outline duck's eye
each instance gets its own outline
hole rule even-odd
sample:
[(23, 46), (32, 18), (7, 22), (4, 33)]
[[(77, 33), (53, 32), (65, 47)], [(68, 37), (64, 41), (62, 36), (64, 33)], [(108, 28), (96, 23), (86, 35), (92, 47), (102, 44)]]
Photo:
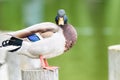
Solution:
[(40, 38), (35, 34), (33, 34), (27, 37), (30, 41), (34, 42), (40, 40)]

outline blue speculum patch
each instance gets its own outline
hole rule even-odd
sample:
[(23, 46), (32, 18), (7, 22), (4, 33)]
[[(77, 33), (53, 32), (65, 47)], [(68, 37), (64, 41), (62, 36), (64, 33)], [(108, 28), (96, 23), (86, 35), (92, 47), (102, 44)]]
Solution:
[(30, 41), (35, 42), (41, 39), (35, 34), (33, 34), (27, 37)]

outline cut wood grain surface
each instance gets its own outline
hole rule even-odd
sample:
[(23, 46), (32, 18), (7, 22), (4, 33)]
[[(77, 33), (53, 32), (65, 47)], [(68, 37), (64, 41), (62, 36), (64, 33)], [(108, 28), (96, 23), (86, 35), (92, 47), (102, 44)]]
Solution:
[(49, 70), (43, 69), (40, 69), (36, 70), (22, 70), (21, 74), (22, 72), (22, 80), (58, 80), (58, 69), (52, 70), (53, 71)]

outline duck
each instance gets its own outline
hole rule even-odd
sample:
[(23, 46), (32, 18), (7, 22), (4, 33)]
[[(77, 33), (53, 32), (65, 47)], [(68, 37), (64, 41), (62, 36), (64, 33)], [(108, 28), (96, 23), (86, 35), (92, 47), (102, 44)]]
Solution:
[(8, 49), (8, 52), (14, 53), (15, 52), (19, 54), (20, 55), (24, 55), (34, 59), (36, 59), (40, 58), (41, 63), (41, 67), (45, 69), (53, 70), (54, 69), (58, 67), (50, 66), (49, 67), (49, 63), (48, 65), (47, 59), (55, 57), (60, 55), (67, 51), (76, 43), (77, 37), (77, 33), (75, 29), (72, 25), (68, 23), (68, 19), (66, 15), (66, 13), (64, 9), (59, 9), (57, 13), (57, 17), (56, 15), (55, 20), (56, 23), (49, 22), (45, 22), (36, 24), (24, 29), (9, 33), (6, 34), (10, 36), (12, 36), (8, 39), (3, 41), (2, 43), (2, 47), (11, 47), (6, 49)]

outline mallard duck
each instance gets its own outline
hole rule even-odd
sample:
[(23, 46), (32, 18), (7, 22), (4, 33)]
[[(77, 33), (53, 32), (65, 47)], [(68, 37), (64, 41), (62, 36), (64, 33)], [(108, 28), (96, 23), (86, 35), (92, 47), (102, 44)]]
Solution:
[(76, 31), (73, 26), (67, 23), (67, 19), (68, 20), (64, 10), (63, 9), (59, 9), (61, 10), (58, 10), (56, 18), (55, 17), (56, 24), (54, 23), (49, 22), (45, 22), (37, 24), (36, 24), (25, 29), (24, 29), (10, 33), (7, 34), (13, 36), (8, 40), (3, 41), (2, 44), (3, 47), (13, 46), (17, 46), (16, 47), (14, 50), (13, 48), (8, 50), (10, 52), (15, 52), (19, 54), (25, 55), (32, 58), (40, 58), (40, 59), (42, 63), (42, 67), (46, 69), (53, 69), (57, 67), (49, 67), (46, 59), (55, 57), (62, 54), (66, 51), (70, 49), (76, 41), (77, 37), (77, 35)]

